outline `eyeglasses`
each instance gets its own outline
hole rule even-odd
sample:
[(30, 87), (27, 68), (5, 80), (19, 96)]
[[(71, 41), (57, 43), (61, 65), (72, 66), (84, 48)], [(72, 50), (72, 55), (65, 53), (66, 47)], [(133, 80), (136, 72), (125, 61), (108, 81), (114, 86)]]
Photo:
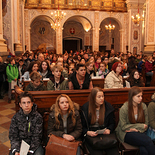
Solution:
[(123, 66), (121, 65), (116, 66), (119, 67), (123, 68)]

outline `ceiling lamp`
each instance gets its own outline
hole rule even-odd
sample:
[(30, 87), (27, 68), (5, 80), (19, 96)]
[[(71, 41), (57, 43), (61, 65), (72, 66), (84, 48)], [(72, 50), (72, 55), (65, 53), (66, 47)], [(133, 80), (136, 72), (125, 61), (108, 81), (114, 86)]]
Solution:
[(111, 13), (113, 12), (110, 12), (110, 18), (109, 25), (105, 25), (106, 30), (109, 30), (110, 33), (112, 29), (113, 31), (115, 29), (115, 25), (111, 25)]
[(113, 31), (115, 29), (115, 25), (111, 25), (111, 21), (110, 20), (109, 25), (105, 25), (106, 30), (109, 30), (110, 33), (112, 29)]
[(138, 1), (138, 14), (136, 14), (136, 15), (131, 17), (133, 22), (135, 22), (133, 23), (139, 25), (140, 20), (141, 21), (144, 21), (144, 13), (140, 18), (139, 9), (139, 0)]
[(54, 22), (54, 24), (51, 23), (51, 28), (53, 28), (55, 30), (59, 28), (60, 27), (60, 23), (58, 22)]
[(51, 27), (55, 30), (60, 27), (60, 22), (66, 15), (66, 13), (65, 13), (59, 9), (59, 0), (58, 2), (58, 9), (56, 11), (52, 12), (51, 11), (51, 16), (54, 17), (54, 21), (55, 21), (53, 25), (51, 22)]

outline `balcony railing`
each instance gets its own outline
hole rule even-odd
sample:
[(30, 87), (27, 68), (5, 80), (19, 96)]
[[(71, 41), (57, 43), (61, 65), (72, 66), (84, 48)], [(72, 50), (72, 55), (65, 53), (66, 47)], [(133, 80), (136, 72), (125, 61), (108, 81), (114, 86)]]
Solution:
[[(59, 0), (59, 5), (60, 9), (77, 10), (92, 10), (107, 11), (111, 11), (126, 12), (127, 10), (127, 9), (126, 5), (125, 0)], [(32, 8), (39, 9), (43, 9), (41, 8), (48, 9), (57, 9), (58, 7), (58, 0), (26, 0), (25, 4), (25, 8), (32, 9)]]

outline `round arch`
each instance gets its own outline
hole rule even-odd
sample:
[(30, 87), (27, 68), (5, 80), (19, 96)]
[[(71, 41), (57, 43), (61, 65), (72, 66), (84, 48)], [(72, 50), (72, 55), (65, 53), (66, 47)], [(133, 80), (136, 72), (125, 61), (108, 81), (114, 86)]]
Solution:
[[(99, 47), (100, 51), (106, 51), (110, 52), (111, 49), (114, 49), (116, 53), (117, 52), (120, 52), (121, 44), (120, 46), (121, 42), (121, 37), (120, 32), (121, 26), (119, 21), (119, 24), (117, 19), (116, 21), (116, 18), (107, 17), (103, 19), (99, 26), (100, 27), (99, 40)], [(115, 25), (115, 29), (110, 31), (108, 30), (106, 30), (105, 25), (109, 25), (109, 22), (111, 22), (111, 25)]]
[(107, 19), (112, 19), (116, 21), (119, 25), (120, 29), (124, 28), (123, 27), (121, 21), (118, 19), (120, 18), (107, 16), (103, 18), (101, 19), (103, 20), (101, 20), (99, 25), (101, 25), (102, 22)]
[(34, 50), (38, 49), (44, 51), (47, 49), (55, 49), (56, 47), (55, 41), (56, 37), (56, 35), (55, 31), (51, 28), (51, 24), (53, 21), (49, 16), (43, 15), (39, 15), (32, 19), (34, 20), (31, 21), (30, 28), (31, 28), (30, 31), (30, 49), (33, 50)]
[(93, 26), (93, 25), (90, 19), (89, 18), (82, 15), (73, 15), (71, 16), (70, 16), (66, 19), (63, 21), (62, 22), (62, 27), (64, 27), (64, 24), (68, 21), (74, 19), (79, 22), (83, 25), (84, 28), (86, 23), (88, 26), (88, 22), (90, 26), (89, 29), (90, 27), (89, 31)]

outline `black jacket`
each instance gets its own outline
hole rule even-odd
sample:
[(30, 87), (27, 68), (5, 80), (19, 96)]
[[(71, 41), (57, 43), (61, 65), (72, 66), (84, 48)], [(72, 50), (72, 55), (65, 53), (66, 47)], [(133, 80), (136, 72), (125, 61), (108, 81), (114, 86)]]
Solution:
[(114, 131), (115, 125), (114, 113), (114, 109), (111, 104), (105, 101), (104, 100), (105, 106), (105, 115), (104, 124), (98, 127), (99, 128), (94, 127), (96, 128), (91, 127), (91, 115), (88, 114), (88, 112), (89, 102), (85, 103), (81, 108), (81, 117), (83, 129), (83, 134), (84, 136), (87, 132), (88, 131), (95, 131), (101, 129), (107, 128), (108, 129), (112, 132)]
[(13, 116), (10, 127), (9, 133), (9, 137), (11, 144), (11, 148), (12, 152), (15, 148), (15, 152), (19, 152), (20, 150), (21, 141), (23, 140), (30, 145), (30, 149), (28, 149), (34, 151), (41, 145), (42, 135), (42, 129), (43, 121), (42, 117), (37, 111), (37, 105), (35, 104), (33, 104), (32, 111), (27, 115), (26, 116), (21, 108), (20, 108), (19, 112), (18, 112)]

